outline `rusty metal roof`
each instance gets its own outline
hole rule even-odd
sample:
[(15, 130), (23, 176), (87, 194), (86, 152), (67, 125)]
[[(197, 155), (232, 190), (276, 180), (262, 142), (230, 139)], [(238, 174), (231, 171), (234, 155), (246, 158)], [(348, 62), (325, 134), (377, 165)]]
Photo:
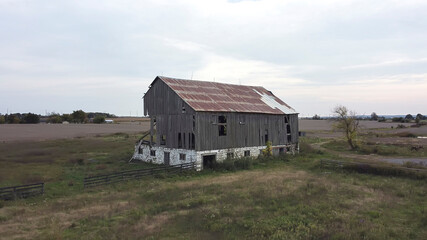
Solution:
[(297, 113), (294, 109), (275, 96), (273, 93), (260, 86), (247, 86), (204, 81), (188, 80), (159, 76), (155, 79), (160, 79), (168, 85), (173, 90), (191, 107), (196, 111), (219, 112), (236, 112), (253, 113), (276, 114), (288, 114)]

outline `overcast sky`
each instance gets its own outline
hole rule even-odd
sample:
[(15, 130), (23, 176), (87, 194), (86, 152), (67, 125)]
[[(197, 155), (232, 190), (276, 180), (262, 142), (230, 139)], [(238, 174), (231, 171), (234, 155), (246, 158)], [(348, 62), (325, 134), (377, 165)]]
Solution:
[(303, 116), (331, 115), (331, 109), (338, 104), (344, 105), (360, 114), (388, 114), (427, 113), (427, 1), (395, 1), (377, 0), (356, 1), (330, 0), (314, 1), (292, 0), (231, 1), (221, 0), (206, 1), (198, 0), (176, 1), (154, 0), (150, 1), (74, 0), (33, 1), (0, 0), (0, 113), (13, 112), (33, 112), (43, 114), (47, 112), (69, 113), (76, 110), (108, 112), (120, 115), (142, 115), (142, 96), (157, 75), (189, 79), (248, 85), (261, 85), (293, 107)]

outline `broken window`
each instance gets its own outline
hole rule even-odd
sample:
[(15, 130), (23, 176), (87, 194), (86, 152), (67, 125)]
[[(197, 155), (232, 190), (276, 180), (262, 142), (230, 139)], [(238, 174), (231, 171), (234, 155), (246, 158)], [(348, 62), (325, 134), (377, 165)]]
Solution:
[(182, 142), (181, 133), (178, 133), (178, 148), (182, 148)]
[(227, 158), (229, 159), (234, 158), (234, 153), (233, 152), (229, 152), (228, 154), (227, 152)]
[(219, 116), (218, 117), (218, 124), (219, 136), (226, 136), (227, 134), (227, 120), (226, 116), (222, 115), (221, 115)]
[(281, 147), (280, 149), (279, 147), (279, 154), (281, 155), (285, 153), (285, 148)]
[(288, 142), (291, 142), (292, 138), (291, 133), (291, 128), (289, 124), (287, 126), (287, 136)]
[(186, 154), (181, 153), (179, 156), (179, 159), (183, 161), (186, 159)]
[(183, 100), (182, 103), (182, 113), (186, 113), (185, 104)]
[(246, 157), (250, 156), (250, 150), (246, 150), (245, 152), (244, 150), (244, 156)]
[(166, 145), (166, 135), (161, 135), (161, 139), (160, 144), (162, 145)]
[(226, 125), (220, 125), (218, 126), (219, 130), (219, 136), (226, 136), (227, 134), (227, 129)]
[(143, 148), (140, 146), (138, 149), (138, 154), (143, 154)]
[(289, 122), (288, 116), (285, 116), (284, 119), (285, 124), (288, 124)]
[(150, 150), (150, 155), (152, 156), (156, 156), (156, 151), (154, 150)]

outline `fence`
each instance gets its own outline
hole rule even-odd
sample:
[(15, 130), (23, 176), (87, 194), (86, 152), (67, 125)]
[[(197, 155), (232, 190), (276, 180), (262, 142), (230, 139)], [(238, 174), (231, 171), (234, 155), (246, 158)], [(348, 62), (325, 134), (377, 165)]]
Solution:
[(94, 187), (99, 185), (110, 184), (118, 182), (125, 181), (132, 179), (137, 179), (146, 176), (154, 175), (162, 172), (169, 173), (176, 173), (185, 171), (195, 169), (195, 163), (194, 162), (190, 163), (187, 163), (175, 165), (167, 166), (162, 166), (150, 168), (134, 170), (125, 171), (112, 173), (110, 174), (93, 176), (84, 178), (84, 188)]
[(22, 185), (18, 186), (6, 187), (0, 188), (0, 199), (7, 200), (14, 200), (20, 198), (26, 198), (32, 196), (40, 195), (44, 193), (44, 183), (35, 183), (37, 184)]
[(326, 160), (322, 159), (321, 162), (321, 168), (340, 168), (344, 169), (355, 170), (359, 172), (368, 173), (380, 174), (389, 175), (401, 175), (405, 173), (417, 173), (416, 176), (420, 175), (422, 176), (427, 175), (427, 169), (414, 168), (410, 168), (395, 166), (391, 166), (383, 165), (368, 163), (352, 162), (348, 162), (333, 160)]

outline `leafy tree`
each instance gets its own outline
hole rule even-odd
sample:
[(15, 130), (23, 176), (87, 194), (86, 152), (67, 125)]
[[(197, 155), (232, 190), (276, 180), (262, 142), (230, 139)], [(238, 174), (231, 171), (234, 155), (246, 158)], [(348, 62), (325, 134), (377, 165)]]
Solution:
[(101, 115), (96, 116), (93, 120), (93, 123), (101, 124), (99, 123), (105, 123), (105, 117)]
[(0, 124), (4, 124), (6, 121), (4, 116), (2, 115), (0, 115)]
[(32, 124), (39, 123), (40, 121), (40, 116), (36, 114), (30, 113), (26, 114), (25, 114), (23, 118), (23, 123)]
[(73, 113), (71, 114), (73, 121), (74, 122), (79, 123), (83, 123), (85, 122), (87, 117), (85, 112), (81, 110), (76, 110), (78, 111), (73, 111)]
[(414, 120), (414, 118), (411, 114), (407, 114), (405, 117), (405, 120), (411, 121), (409, 120)]
[(52, 113), (54, 114), (51, 114), (48, 118), (47, 122), (50, 123), (54, 123), (54, 124), (58, 123), (62, 123), (63, 120), (62, 119), (60, 115), (58, 114)]
[(336, 129), (343, 130), (345, 134), (345, 137), (351, 149), (356, 149), (357, 147), (357, 141), (358, 133), (360, 129), (359, 122), (356, 117), (356, 113), (347, 109), (345, 106), (336, 106), (333, 111), (333, 112), (336, 117), (334, 126)]
[(63, 121), (72, 122), (73, 119), (72, 118), (71, 114), (62, 114), (61, 117), (62, 121), (65, 122)]
[(415, 119), (426, 120), (427, 118), (427, 116), (425, 116), (423, 115), (419, 113), (417, 114)]
[(322, 118), (318, 115), (316, 114), (311, 118), (314, 120), (319, 120)]
[(371, 115), (371, 120), (376, 121), (378, 121), (378, 116), (374, 111)]
[(393, 119), (392, 117), (392, 122), (399, 122), (403, 123), (404, 122), (404, 118), (400, 117), (394, 117)]
[(15, 124), (20, 123), (21, 119), (20, 121), (21, 114), (8, 114), (6, 115), (5, 116), (6, 122), (10, 124)]

